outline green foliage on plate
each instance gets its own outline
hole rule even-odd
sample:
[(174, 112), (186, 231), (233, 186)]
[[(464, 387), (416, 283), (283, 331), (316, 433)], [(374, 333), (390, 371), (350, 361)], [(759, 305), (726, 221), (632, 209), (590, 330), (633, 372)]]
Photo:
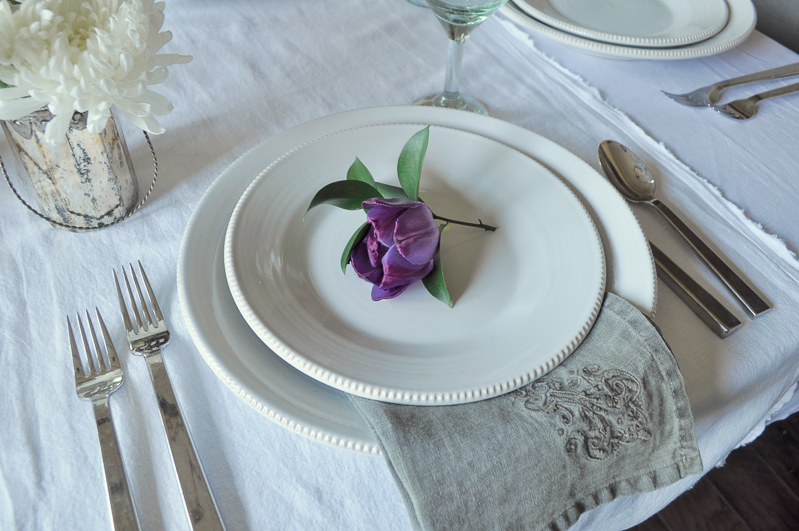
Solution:
[(382, 197), (379, 191), (373, 186), (365, 182), (356, 180), (346, 180), (344, 181), (337, 181), (329, 184), (320, 189), (314, 197), (306, 210), (306, 214), (313, 208), (319, 205), (326, 204), (347, 210), (357, 210), (362, 208), (362, 204), (365, 200), (376, 197)]
[(400, 154), (397, 165), (397, 171), (400, 184), (408, 198), (418, 201), (418, 192), (422, 166), (426, 153), (428, 147), (430, 126), (427, 127), (413, 135), (407, 142), (403, 148)]
[[(442, 302), (451, 308), (453, 305), (444, 277), (444, 272), (441, 263), (441, 254), (439, 249), (435, 256), (433, 268), (429, 274), (422, 278), (423, 284), (429, 293)], [(439, 231), (443, 231), (447, 224), (442, 224)]]
[[(376, 181), (368, 169), (357, 156), (349, 168), (346, 180), (331, 183), (316, 192), (305, 213), (317, 206), (325, 204), (348, 210), (365, 209), (368, 219), (352, 234), (343, 251), (339, 262), (344, 274), (349, 263), (359, 276), (373, 284), (372, 300), (393, 299), (417, 280), (421, 280), (428, 291), (436, 298), (452, 308), (453, 304), (447, 288), (441, 263), (440, 243), (441, 233), (449, 222), (492, 231), (496, 229), (487, 225), (463, 222), (436, 216), (418, 196), (421, 172), (429, 141), (430, 125), (413, 135), (402, 148), (397, 164), (397, 174), (400, 187)], [(434, 219), (446, 221), (437, 227)]]

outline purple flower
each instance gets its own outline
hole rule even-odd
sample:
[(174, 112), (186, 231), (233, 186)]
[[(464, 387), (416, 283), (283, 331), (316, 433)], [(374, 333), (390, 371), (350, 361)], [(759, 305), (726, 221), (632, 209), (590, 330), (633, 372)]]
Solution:
[(432, 270), (439, 243), (440, 233), (429, 208), (423, 202), (397, 198), (386, 199), (380, 198), (372, 198), (363, 202), (362, 206), (367, 212), (367, 220), (371, 226), (367, 236), (354, 248), (350, 261), (356, 273), (362, 278), (373, 284), (371, 296), (374, 301), (396, 297), (410, 285), (426, 276)]

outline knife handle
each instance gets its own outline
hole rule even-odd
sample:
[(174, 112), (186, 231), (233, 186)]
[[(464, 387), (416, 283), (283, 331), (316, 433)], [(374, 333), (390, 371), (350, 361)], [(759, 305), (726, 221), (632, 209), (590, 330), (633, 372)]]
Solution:
[(658, 209), (691, 246), (697, 254), (739, 301), (744, 308), (752, 317), (756, 317), (768, 311), (772, 306), (760, 296), (760, 295), (717, 254), (686, 224), (667, 205), (656, 199), (650, 203)]
[(719, 301), (688, 275), (685, 271), (680, 268), (657, 247), (650, 242), (652, 253), (658, 269), (659, 276), (708, 327), (721, 338), (727, 337), (739, 329), (742, 322)]
[(771, 80), (795, 75), (799, 74), (799, 63), (790, 64), (767, 70), (722, 81), (716, 84), (722, 88), (759, 81)]

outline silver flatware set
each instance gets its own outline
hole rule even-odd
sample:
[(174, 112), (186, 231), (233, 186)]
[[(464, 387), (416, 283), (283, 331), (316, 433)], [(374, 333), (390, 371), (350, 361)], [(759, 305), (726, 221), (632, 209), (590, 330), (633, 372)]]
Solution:
[(757, 112), (757, 103), (766, 99), (795, 93), (799, 91), (799, 83), (794, 84), (759, 93), (747, 98), (736, 100), (726, 104), (719, 104), (722, 90), (729, 87), (799, 75), (799, 62), (718, 82), (692, 91), (684, 94), (675, 94), (664, 91), (661, 92), (680, 104), (692, 107), (711, 107), (720, 114), (736, 120), (747, 120), (753, 118)]
[[(112, 272), (130, 351), (145, 358), (148, 367), (184, 503), (186, 516), (193, 530), (224, 530), (223, 524), (187, 427), (183, 418), (162, 358), (162, 349), (170, 342), (171, 336), (152, 288), (141, 263), (138, 263), (141, 279), (131, 264), (129, 270), (132, 284), (124, 267), (122, 271), (128, 302), (125, 299), (116, 271)], [(86, 312), (86, 328), (79, 313), (76, 318), (88, 370), (84, 366), (69, 319), (67, 324), (78, 397), (93, 401), (106, 481), (109, 505), (114, 530), (135, 530), (140, 528), (129, 487), (109, 408), (109, 398), (124, 382), (123, 369), (106, 326), (98, 310), (96, 314), (106, 353), (104, 357), (90, 314)], [(133, 316), (132, 320), (128, 309), (128, 303)], [(138, 296), (138, 305), (134, 293)]]
[[(685, 240), (696, 254), (708, 267), (738, 301), (751, 317), (756, 317), (768, 311), (772, 307), (721, 255), (716, 252), (668, 206), (656, 197), (656, 182), (650, 171), (641, 159), (626, 146), (611, 140), (605, 140), (599, 145), (598, 154), (600, 165), (607, 178), (628, 202), (648, 204), (659, 211)], [(657, 247), (649, 242), (659, 275), (704, 323), (720, 337), (726, 337), (740, 328), (741, 322), (728, 308), (680, 268)]]

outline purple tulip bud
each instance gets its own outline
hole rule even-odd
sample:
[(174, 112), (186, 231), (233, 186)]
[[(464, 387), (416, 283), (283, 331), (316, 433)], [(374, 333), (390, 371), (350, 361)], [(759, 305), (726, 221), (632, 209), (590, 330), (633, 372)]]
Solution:
[(429, 208), (423, 202), (397, 198), (386, 199), (380, 198), (372, 198), (361, 203), (367, 212), (367, 220), (371, 226), (369, 233), (354, 249), (350, 261), (353, 268), (360, 277), (373, 284), (372, 297), (375, 301), (395, 297), (403, 292), (410, 285), (426, 276), (433, 269), (433, 260), (438, 250), (440, 233)]

